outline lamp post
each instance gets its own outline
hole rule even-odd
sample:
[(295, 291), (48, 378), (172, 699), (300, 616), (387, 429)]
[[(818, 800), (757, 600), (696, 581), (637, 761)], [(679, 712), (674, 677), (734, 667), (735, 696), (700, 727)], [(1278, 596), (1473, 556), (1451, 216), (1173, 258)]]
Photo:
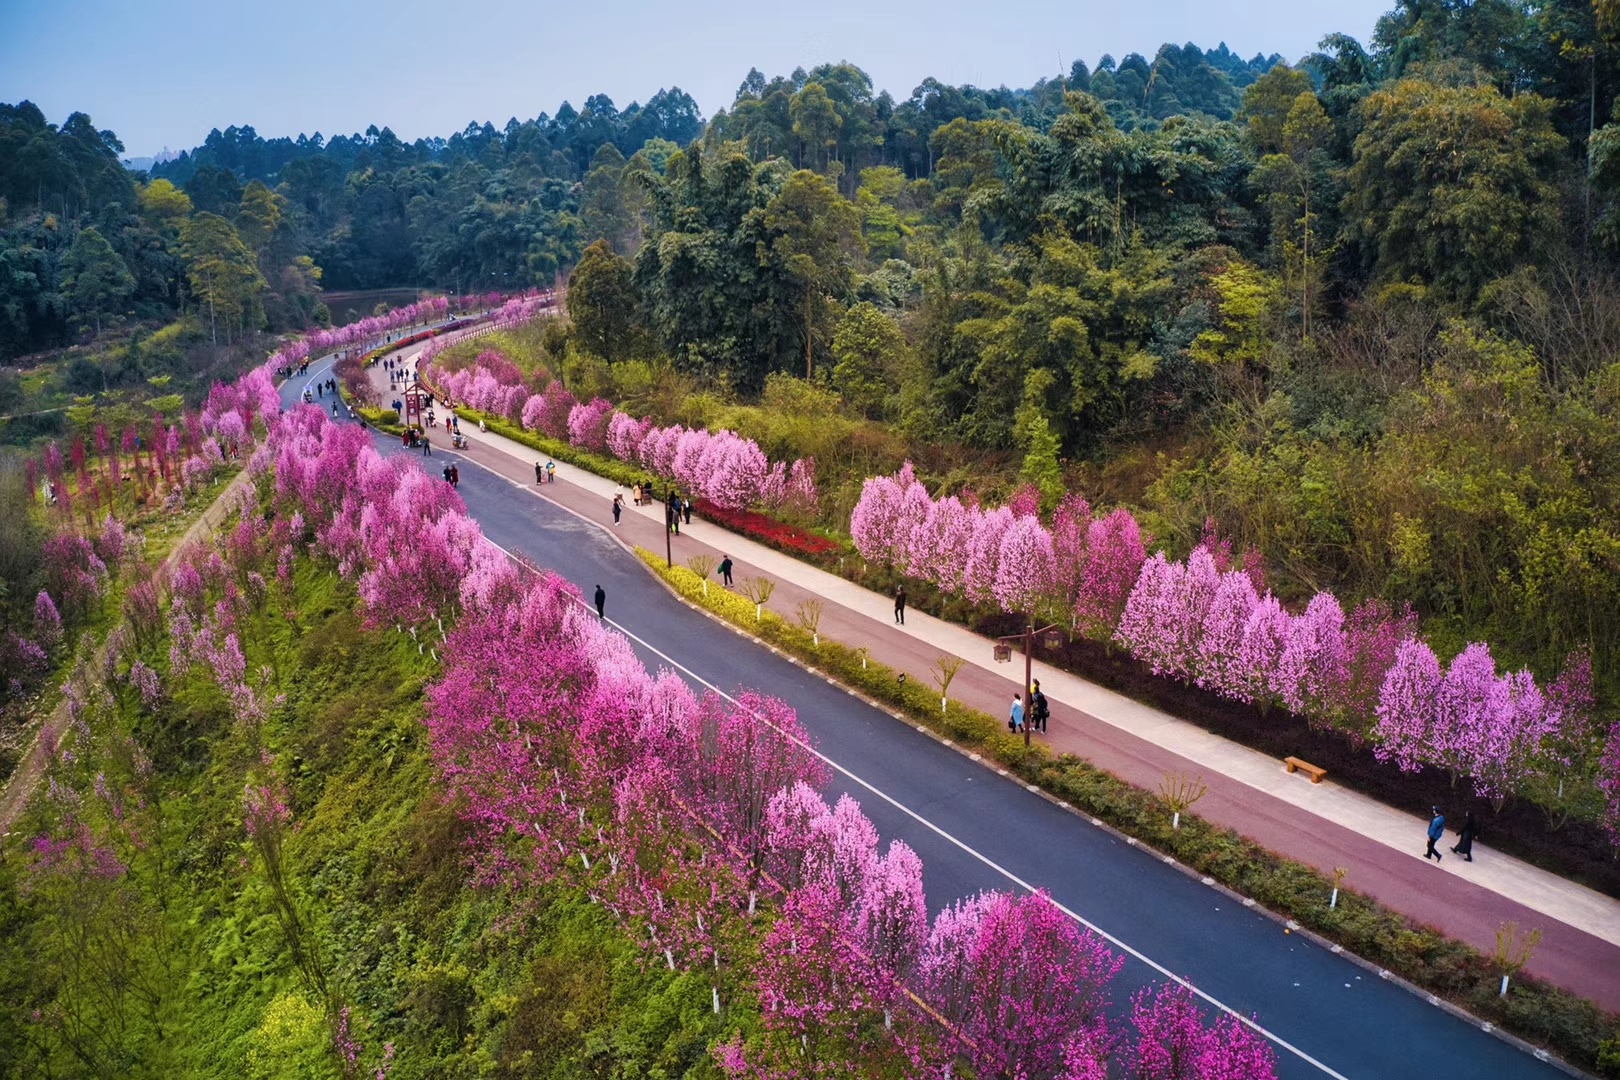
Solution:
[(673, 526), (672, 524), (673, 512), (667, 504), (665, 505), (666, 527), (666, 566), (672, 569), (672, 542)]
[(1049, 648), (1055, 648), (1060, 642), (1059, 632), (1061, 628), (1055, 623), (1036, 629), (1031, 621), (1026, 625), (1026, 629), (1017, 634), (998, 637), (998, 643), (994, 648), (994, 658), (999, 662), (1011, 662), (1011, 649), (1007, 642), (1017, 642), (1021, 644), (1025, 656), (1026, 666), (1022, 695), (1026, 696), (1025, 705), (1024, 740), (1026, 748), (1030, 745), (1032, 718), (1030, 711), (1031, 703), (1026, 697), (1030, 694), (1032, 679), (1032, 656), (1034, 639), (1037, 634), (1047, 635), (1046, 642)]

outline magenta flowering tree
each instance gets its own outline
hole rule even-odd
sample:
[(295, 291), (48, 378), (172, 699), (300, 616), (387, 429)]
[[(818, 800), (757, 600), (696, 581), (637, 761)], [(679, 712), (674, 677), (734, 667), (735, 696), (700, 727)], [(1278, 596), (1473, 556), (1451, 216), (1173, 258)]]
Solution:
[(1222, 575), (1206, 616), (1198, 643), (1195, 667), (1197, 685), (1235, 700), (1251, 701), (1249, 670), (1243, 652), (1243, 642), (1250, 618), (1259, 602), (1251, 577), (1239, 571), (1228, 571)]
[(1122, 507), (1101, 518), (1092, 521), (1087, 528), (1084, 562), (1079, 573), (1074, 617), (1082, 630), (1091, 636), (1105, 638), (1112, 635), (1147, 559), (1145, 542), (1135, 518)]
[(1054, 560), (1052, 538), (1036, 515), (1017, 516), (1002, 536), (1000, 552), (996, 564), (996, 576), (992, 591), (997, 603), (1008, 613), (1033, 613), (1053, 594)]
[(61, 617), (48, 592), (42, 590), (37, 594), (34, 606), (34, 622), (35, 634), (42, 647), (47, 651), (53, 650), (61, 641), (63, 634)]
[(571, 444), (600, 454), (607, 449), (607, 438), (608, 426), (613, 413), (612, 403), (598, 396), (587, 404), (576, 405), (570, 412), (568, 423), (568, 437)]
[(1403, 771), (1416, 771), (1424, 762), (1437, 716), (1439, 692), (1444, 678), (1438, 658), (1426, 643), (1416, 638), (1409, 638), (1397, 648), (1394, 663), (1386, 674), (1380, 696), (1375, 754), (1381, 762), (1393, 759)]
[(955, 1050), (970, 1058), (979, 1076), (1060, 1076), (1077, 1036), (1090, 1036), (1093, 1045), (1103, 1045), (1107, 986), (1122, 964), (1096, 937), (1062, 913), (1043, 892), (1017, 898), (1004, 894), (985, 894), (947, 910), (936, 920), (921, 969), (927, 998), (946, 1017), (959, 1040)]
[(1497, 679), (1470, 743), (1470, 755), (1467, 766), (1476, 794), (1489, 799), (1498, 813), (1508, 797), (1526, 784), (1543, 741), (1554, 728), (1555, 722), (1549, 715), (1546, 699), (1529, 670), (1522, 670)]
[(569, 421), (573, 409), (578, 403), (574, 396), (562, 384), (561, 380), (553, 380), (547, 387), (542, 396), (544, 403), (536, 419), (536, 429), (548, 437), (561, 440), (567, 438)]
[(1364, 600), (1353, 609), (1346, 623), (1346, 674), (1335, 709), (1343, 730), (1357, 743), (1370, 738), (1377, 721), (1379, 698), (1385, 675), (1393, 665), (1400, 644), (1415, 634), (1416, 618), (1409, 607), (1399, 616), (1380, 598)]
[(1313, 722), (1330, 722), (1336, 719), (1333, 708), (1340, 697), (1340, 689), (1348, 678), (1348, 644), (1345, 638), (1343, 609), (1331, 593), (1317, 592), (1310, 601), (1305, 612), (1291, 620), (1288, 637), (1276, 667), (1273, 686), (1285, 707)]
[(1069, 494), (1059, 502), (1053, 513), (1051, 531), (1053, 555), (1053, 572), (1052, 591), (1054, 600), (1061, 609), (1072, 616), (1079, 593), (1082, 572), (1085, 564), (1087, 538), (1092, 519), (1091, 507), (1085, 499), (1077, 494)]
[(1254, 606), (1245, 625), (1236, 668), (1247, 685), (1246, 695), (1238, 697), (1265, 707), (1280, 700), (1275, 675), (1293, 626), (1292, 618), (1275, 597), (1268, 591)]
[(932, 581), (944, 592), (954, 595), (960, 594), (964, 587), (964, 574), (971, 549), (976, 514), (963, 505), (957, 496), (947, 496), (930, 504), (926, 518), (908, 536), (905, 551), (905, 570), (910, 576)]
[(744, 440), (728, 430), (710, 438), (709, 444), (699, 462), (697, 473), (689, 483), (689, 487), (700, 491), (711, 501), (723, 509), (743, 509), (759, 500), (761, 489), (769, 469), (766, 456), (752, 440)]
[(783, 508), (806, 514), (813, 514), (819, 503), (819, 490), (816, 477), (816, 466), (814, 457), (794, 459), (789, 469), (785, 491), (781, 504)]
[(1132, 998), (1131, 1021), (1136, 1033), (1132, 1049), (1130, 1075), (1139, 1080), (1275, 1080), (1275, 1058), (1268, 1042), (1235, 1017), (1223, 1016), (1213, 1027), (1206, 1027), (1191, 990), (1179, 984), (1171, 983), (1145, 988)]
[(976, 603), (988, 603), (995, 599), (995, 588), (999, 575), (1003, 540), (1016, 519), (1012, 511), (1005, 506), (993, 510), (980, 512), (974, 516), (972, 536), (963, 570), (963, 590), (966, 597)]
[(640, 446), (654, 425), (650, 419), (637, 420), (622, 412), (614, 412), (609, 421), (606, 436), (607, 451), (625, 462), (634, 462), (638, 460)]
[(778, 792), (801, 784), (818, 788), (831, 778), (826, 765), (808, 750), (808, 739), (793, 709), (781, 700), (745, 691), (734, 704), (710, 693), (683, 716), (688, 726), (683, 744), (691, 750), (670, 763), (681, 765), (677, 775), (687, 787), (690, 802), (746, 859), (745, 869), (752, 870), (761, 866), (767, 841), (767, 808)]
[(851, 516), (851, 537), (861, 557), (869, 562), (887, 566), (897, 566), (903, 563), (913, 521), (906, 517), (905, 502), (910, 488), (917, 485), (911, 465), (908, 461), (895, 476), (872, 477), (864, 481), (861, 495)]
[(892, 842), (887, 853), (871, 865), (858, 900), (854, 929), (867, 963), (874, 969), (869, 979), (885, 1009), (893, 1009), (900, 999), (899, 991), (916, 972), (928, 939), (929, 925), (922, 878), (923, 864), (910, 847), (897, 840)]
[(1219, 586), (1220, 572), (1208, 548), (1196, 547), (1185, 564), (1170, 561), (1161, 554), (1144, 566), (1140, 580), (1130, 596), (1116, 632), (1116, 639), (1156, 674), (1192, 678), (1198, 659), (1198, 646), (1205, 618)]
[(1436, 694), (1434, 719), (1427, 739), (1419, 751), (1422, 759), (1447, 769), (1454, 786), (1478, 759), (1480, 741), (1493, 713), (1508, 708), (1505, 690), (1497, 676), (1495, 663), (1488, 646), (1482, 643), (1470, 643), (1451, 662)]
[(1597, 785), (1604, 798), (1603, 824), (1613, 844), (1620, 849), (1620, 721), (1610, 726), (1599, 760)]
[(1598, 756), (1594, 749), (1598, 734), (1594, 722), (1595, 696), (1592, 683), (1592, 668), (1590, 651), (1582, 649), (1569, 654), (1558, 677), (1546, 689), (1546, 731), (1536, 753), (1529, 785), (1536, 802), (1542, 806), (1552, 827), (1563, 825), (1574, 808), (1574, 803), (1584, 789), (1583, 774), (1594, 767)]

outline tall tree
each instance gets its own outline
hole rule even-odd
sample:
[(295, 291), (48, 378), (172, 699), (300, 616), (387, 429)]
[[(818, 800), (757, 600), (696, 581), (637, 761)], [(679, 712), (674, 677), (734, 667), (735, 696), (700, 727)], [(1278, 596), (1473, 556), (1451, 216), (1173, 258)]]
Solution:
[(585, 350), (611, 362), (627, 358), (638, 334), (636, 318), (639, 305), (631, 264), (614, 252), (606, 240), (598, 240), (587, 248), (569, 280), (566, 303), (576, 339)]
[(827, 179), (805, 169), (792, 175), (764, 210), (763, 219), (771, 240), (761, 246), (761, 260), (778, 266), (800, 285), (803, 295), (805, 378), (814, 376), (814, 318), (822, 296), (832, 290), (847, 291), (854, 261), (863, 252), (860, 215)]
[(262, 318), (258, 298), (265, 285), (252, 254), (242, 242), (234, 226), (219, 215), (203, 212), (195, 215), (182, 229), (181, 240), (193, 292), (208, 308), (211, 338), (217, 344), (219, 323), (225, 322), (229, 341), (232, 328), (240, 330), (255, 316)]
[(136, 282), (125, 263), (105, 237), (93, 226), (80, 231), (64, 260), (65, 284), (75, 310), (93, 317), (97, 334), (101, 331), (103, 314), (115, 313), (135, 290)]
[(1487, 281), (1503, 275), (1558, 233), (1558, 192), (1552, 180), (1567, 145), (1552, 127), (1549, 101), (1530, 92), (1507, 98), (1490, 85), (1449, 86), (1407, 77), (1370, 95), (1362, 109), (1364, 128), (1355, 143), (1346, 207), (1351, 235), (1365, 244), (1379, 276), (1389, 282), (1430, 281), (1446, 295), (1470, 300)]

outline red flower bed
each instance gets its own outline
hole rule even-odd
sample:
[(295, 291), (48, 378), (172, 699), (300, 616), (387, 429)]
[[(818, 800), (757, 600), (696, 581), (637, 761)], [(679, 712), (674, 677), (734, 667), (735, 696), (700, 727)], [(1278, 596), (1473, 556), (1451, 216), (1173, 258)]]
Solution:
[(705, 519), (738, 533), (789, 554), (822, 557), (839, 553), (840, 545), (836, 542), (798, 527), (786, 524), (755, 511), (723, 509), (704, 499), (693, 500), (693, 509)]

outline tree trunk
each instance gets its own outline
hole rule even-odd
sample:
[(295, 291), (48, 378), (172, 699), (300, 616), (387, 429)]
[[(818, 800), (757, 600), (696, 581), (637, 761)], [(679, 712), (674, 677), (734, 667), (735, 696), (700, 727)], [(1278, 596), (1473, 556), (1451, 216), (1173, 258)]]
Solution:
[(810, 380), (813, 374), (812, 306), (813, 282), (807, 278), (806, 291), (806, 336), (805, 347), (806, 369), (806, 382)]

